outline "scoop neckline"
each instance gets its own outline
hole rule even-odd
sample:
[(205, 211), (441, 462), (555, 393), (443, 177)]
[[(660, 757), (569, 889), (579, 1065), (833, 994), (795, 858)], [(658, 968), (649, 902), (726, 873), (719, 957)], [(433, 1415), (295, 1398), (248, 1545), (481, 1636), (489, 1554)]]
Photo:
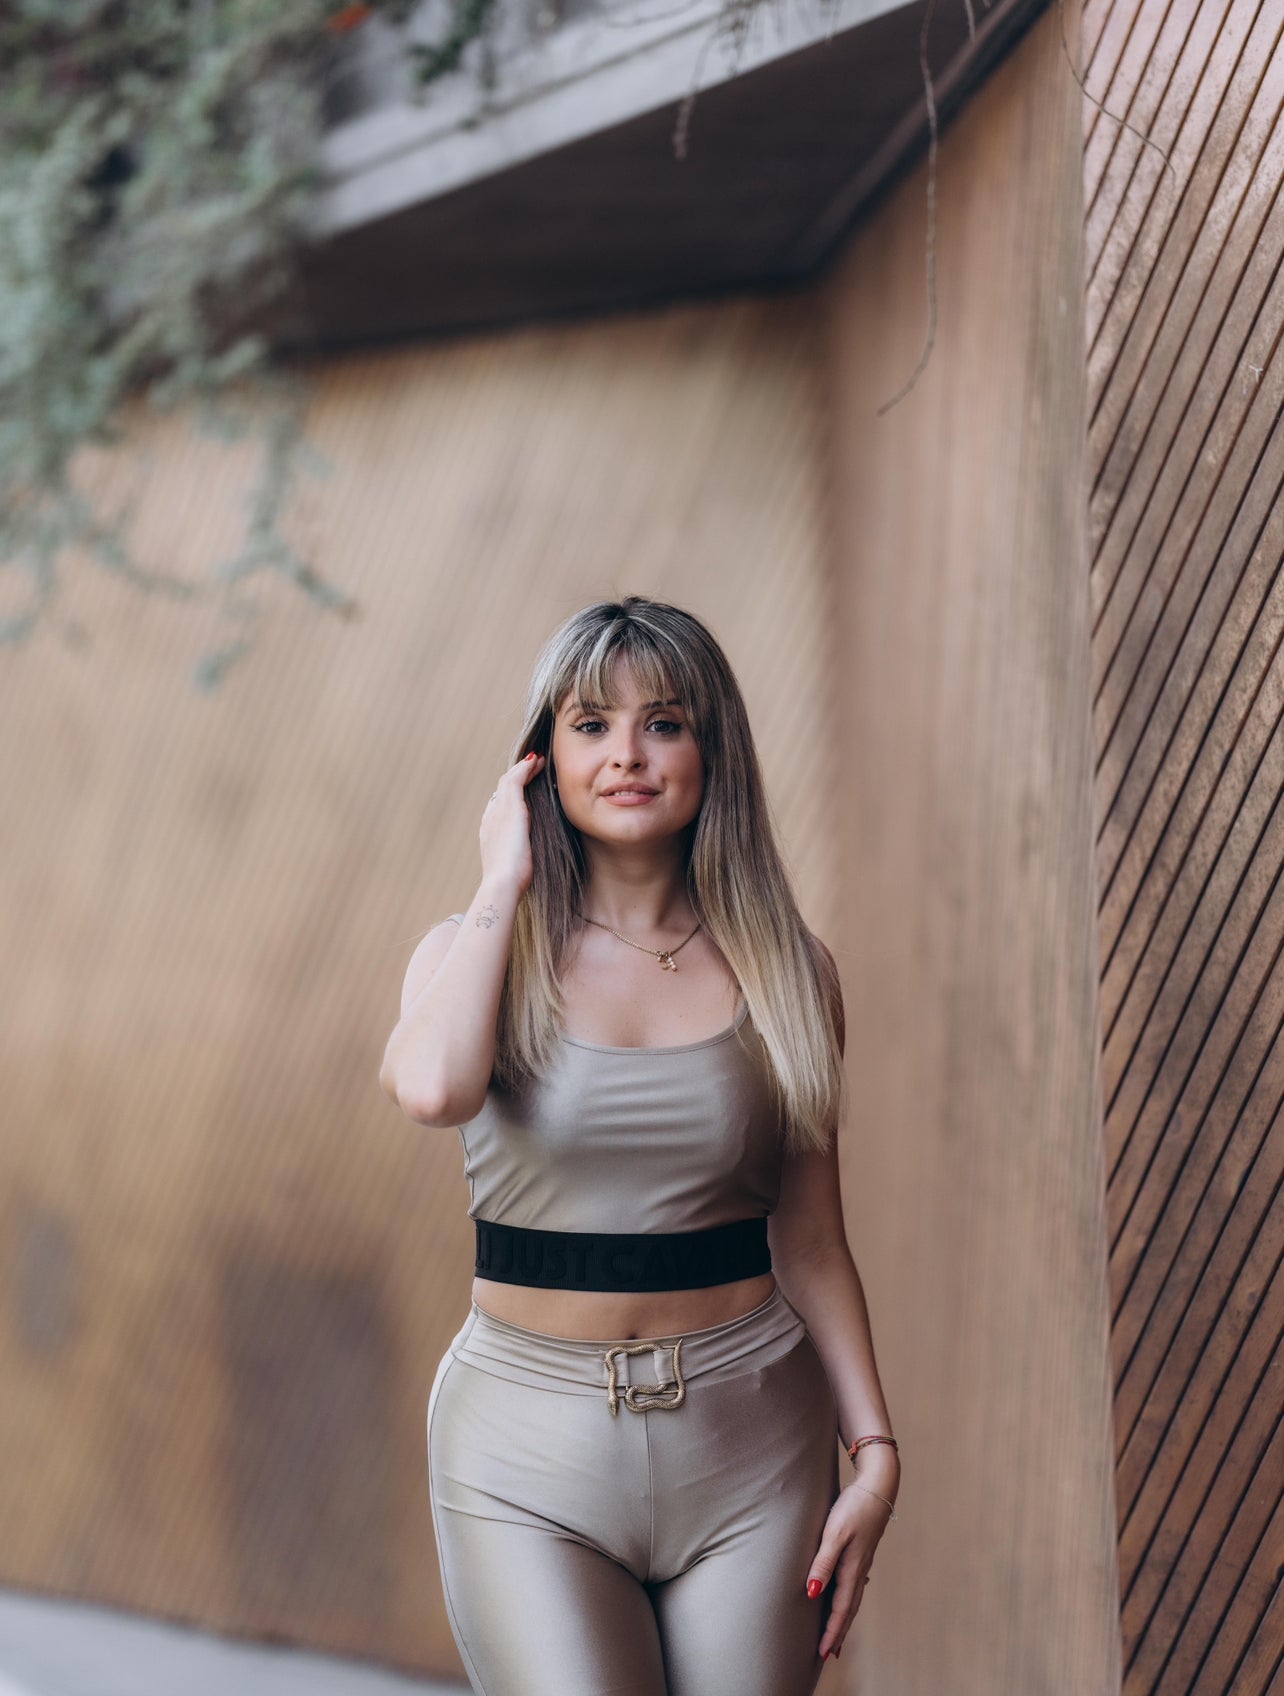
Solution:
[(623, 1055), (670, 1054), (689, 1052), (709, 1047), (727, 1040), (737, 1033), (748, 1014), (748, 1005), (742, 996), (737, 1016), (732, 1024), (714, 1035), (688, 1043), (657, 1046), (623, 1045), (606, 1045), (571, 1036), (564, 1032), (560, 1033), (562, 1041), (573, 1046), (597, 1052)]

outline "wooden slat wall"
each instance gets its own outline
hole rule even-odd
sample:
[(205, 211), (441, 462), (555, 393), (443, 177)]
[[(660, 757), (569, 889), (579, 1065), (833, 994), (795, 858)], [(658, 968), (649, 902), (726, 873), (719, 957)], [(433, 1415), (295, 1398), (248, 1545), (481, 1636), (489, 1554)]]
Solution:
[(1279, 0), (1086, 0), (1082, 60), (1088, 89), (1116, 118), (1084, 104), (1091, 562), (1105, 1116), (1125, 1690), (1248, 1696), (1276, 1688), (1284, 1655), (1284, 1221), (1284, 1046), (1283, 738), (1284, 534), (1281, 328), (1284, 324), (1284, 7)]
[(925, 165), (916, 166), (854, 236), (829, 286), (832, 507), (843, 662), (843, 944), (855, 1102), (845, 1178), (849, 1231), (869, 1296), (876, 1348), (905, 1462), (898, 1516), (881, 1541), (844, 1688), (878, 1696), (1111, 1696), (1120, 1681), (1097, 1004), (1096, 893), (1093, 859), (1090, 627), (1085, 523), (1080, 94), (1061, 51), (1059, 11), (1050, 9), (942, 138), (937, 196), (939, 321), (930, 361), (915, 389), (890, 412), (877, 414), (915, 368), (925, 328)]
[[(478, 819), (507, 752), (531, 660), (552, 625), (589, 599), (636, 590), (676, 599), (711, 620), (739, 670), (804, 909), (821, 936), (834, 924), (832, 664), (818, 513), (813, 312), (807, 302), (742, 302), (344, 359), (320, 371), (310, 430), (333, 472), (305, 490), (294, 517), (323, 574), (359, 597), (364, 617), (343, 625), (277, 584), (259, 649), (212, 699), (188, 688), (187, 669), (214, 631), (78, 569), (74, 608), (94, 645), (72, 650), (49, 637), (0, 658), (0, 790), (5, 798), (0, 994), (4, 1060), (0, 1192), (6, 1323), (0, 1330), (0, 1581), (459, 1675), (441, 1598), (430, 1525), (424, 1419), (434, 1366), (466, 1312), (473, 1245), (457, 1134), (415, 1129), (378, 1091), (377, 1071), (414, 939), (475, 889)], [(192, 572), (231, 549), (246, 467), (162, 425), (137, 527), (143, 555)]]

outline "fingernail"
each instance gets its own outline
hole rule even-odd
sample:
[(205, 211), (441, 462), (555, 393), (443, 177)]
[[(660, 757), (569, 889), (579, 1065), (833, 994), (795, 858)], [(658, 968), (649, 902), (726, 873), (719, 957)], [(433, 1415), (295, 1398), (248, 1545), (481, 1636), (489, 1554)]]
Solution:
[(841, 1645), (833, 1650), (835, 1659), (839, 1658), (841, 1654)]
[(820, 1594), (823, 1587), (822, 1582), (817, 1578), (813, 1577), (808, 1580), (807, 1585), (807, 1593), (809, 1598), (814, 1599)]
[(821, 1655), (822, 1661), (827, 1660), (829, 1655), (829, 1651), (826, 1651)]
[(529, 761), (537, 758), (536, 752), (532, 751), (527, 753), (525, 759)]

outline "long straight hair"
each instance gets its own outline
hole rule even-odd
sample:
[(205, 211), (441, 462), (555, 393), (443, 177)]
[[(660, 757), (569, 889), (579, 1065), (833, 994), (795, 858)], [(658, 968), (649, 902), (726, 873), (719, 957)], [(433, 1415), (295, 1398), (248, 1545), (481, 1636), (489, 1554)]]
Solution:
[(686, 831), (686, 888), (696, 916), (736, 977), (764, 1049), (786, 1150), (826, 1149), (844, 1106), (844, 1074), (834, 1019), (833, 966), (804, 926), (776, 840), (742, 693), (720, 645), (699, 619), (677, 607), (636, 595), (615, 602), (596, 602), (572, 616), (550, 637), (539, 654), (527, 693), (523, 725), (510, 757), (514, 764), (532, 750), (546, 756), (545, 769), (523, 791), (530, 817), (533, 877), (519, 905), (497, 1020), (495, 1080), (509, 1090), (553, 1064), (564, 1016), (560, 971), (571, 950), (588, 874), (581, 834), (568, 822), (553, 786), (552, 737), (556, 714), (569, 695), (595, 709), (610, 708), (614, 667), (625, 660), (648, 698), (681, 702), (703, 759), (705, 788), (693, 830)]

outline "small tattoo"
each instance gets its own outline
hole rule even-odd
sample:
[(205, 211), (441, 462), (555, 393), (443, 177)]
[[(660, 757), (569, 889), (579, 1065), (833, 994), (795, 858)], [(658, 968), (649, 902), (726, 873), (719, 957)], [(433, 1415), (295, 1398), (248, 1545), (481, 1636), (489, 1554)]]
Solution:
[(476, 917), (476, 925), (481, 928), (490, 928), (498, 921), (499, 915), (498, 910), (494, 905), (488, 904), (480, 910)]

